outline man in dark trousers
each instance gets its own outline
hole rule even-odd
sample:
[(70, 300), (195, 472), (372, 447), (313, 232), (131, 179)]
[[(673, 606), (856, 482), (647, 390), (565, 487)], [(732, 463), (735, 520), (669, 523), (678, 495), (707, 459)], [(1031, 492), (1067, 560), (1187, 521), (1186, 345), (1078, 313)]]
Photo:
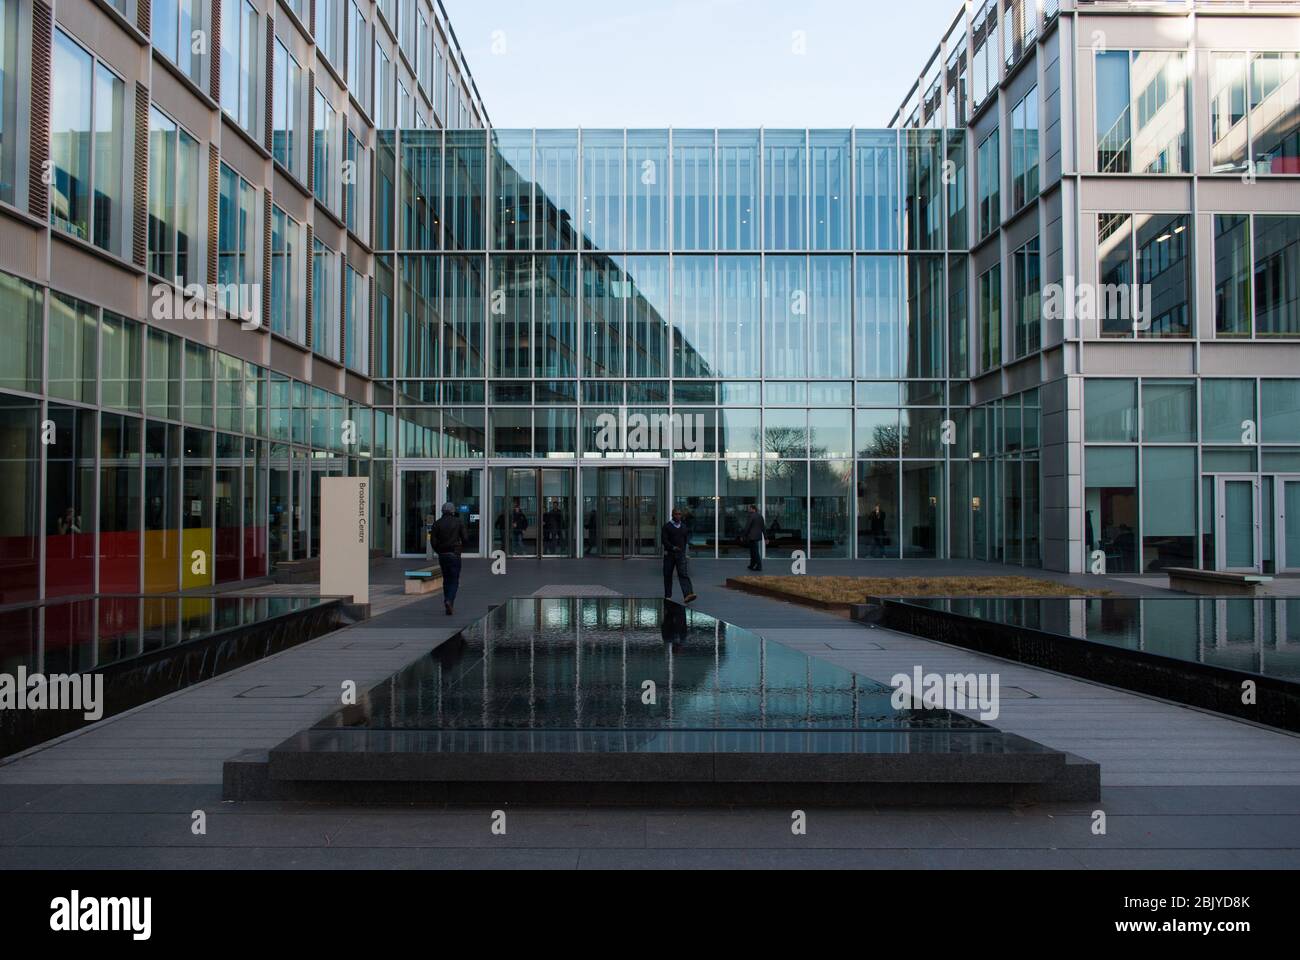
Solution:
[(765, 521), (756, 504), (752, 503), (748, 507), (748, 516), (746, 525), (742, 533), (742, 538), (747, 544), (750, 555), (750, 561), (748, 569), (752, 571), (762, 571), (762, 546), (764, 538)]
[(440, 518), (433, 526), (431, 532), (431, 543), (438, 558), (443, 580), (444, 607), (447, 615), (452, 615), (459, 584), (462, 562), (461, 554), (469, 538), (465, 524), (456, 513), (455, 506), (449, 502), (442, 505)]
[(689, 574), (688, 551), (690, 533), (683, 521), (683, 511), (675, 508), (672, 512), (670, 521), (663, 526), (661, 536), (664, 552), (663, 566), (665, 599), (671, 599), (673, 592), (672, 576), (675, 569), (684, 597), (684, 603), (690, 603), (696, 599)]

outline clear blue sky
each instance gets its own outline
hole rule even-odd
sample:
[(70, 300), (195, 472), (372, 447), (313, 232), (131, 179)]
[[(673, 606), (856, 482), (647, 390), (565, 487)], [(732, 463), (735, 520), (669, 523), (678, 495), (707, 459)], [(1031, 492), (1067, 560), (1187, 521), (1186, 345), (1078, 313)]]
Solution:
[[(887, 124), (961, 5), (958, 0), (443, 0), (495, 127), (881, 127)], [(801, 31), (805, 53), (795, 53), (796, 31)]]

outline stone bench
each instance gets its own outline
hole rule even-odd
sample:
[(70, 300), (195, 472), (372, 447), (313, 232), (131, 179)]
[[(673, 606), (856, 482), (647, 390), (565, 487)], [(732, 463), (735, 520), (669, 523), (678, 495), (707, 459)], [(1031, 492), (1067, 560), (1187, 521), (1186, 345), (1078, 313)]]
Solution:
[(1250, 573), (1202, 570), (1191, 568), (1171, 568), (1166, 571), (1169, 577), (1170, 589), (1206, 596), (1257, 596), (1260, 587), (1274, 581), (1272, 576)]
[(404, 594), (409, 595), (424, 595), (434, 593), (441, 589), (442, 577), (439, 568), (435, 566), (405, 571), (404, 576)]

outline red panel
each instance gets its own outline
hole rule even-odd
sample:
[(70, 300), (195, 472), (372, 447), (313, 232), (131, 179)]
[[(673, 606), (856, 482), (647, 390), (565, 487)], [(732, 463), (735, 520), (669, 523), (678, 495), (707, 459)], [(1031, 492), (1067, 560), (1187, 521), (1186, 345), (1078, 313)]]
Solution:
[(244, 530), (244, 555), (245, 577), (249, 578), (265, 576), (267, 572), (267, 559), (266, 555), (267, 527), (249, 527)]
[(140, 593), (140, 563), (141, 537), (139, 531), (101, 532), (100, 537), (100, 593)]
[(93, 551), (93, 535), (88, 534), (47, 535), (46, 596), (51, 597), (94, 593), (93, 575), (94, 564)]
[(36, 600), (38, 596), (39, 570), (38, 545), (36, 537), (0, 537), (0, 604), (9, 604)]
[(229, 527), (227, 528), (217, 528), (215, 532), (215, 578), (217, 582), (228, 582), (238, 580), (240, 576), (240, 528)]

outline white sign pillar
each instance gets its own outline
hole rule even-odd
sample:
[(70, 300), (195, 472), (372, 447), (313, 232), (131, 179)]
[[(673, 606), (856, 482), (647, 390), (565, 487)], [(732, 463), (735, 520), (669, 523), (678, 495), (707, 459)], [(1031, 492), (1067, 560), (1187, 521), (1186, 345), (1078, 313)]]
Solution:
[(367, 477), (327, 477), (321, 479), (320, 589), (323, 596), (351, 596), (354, 604), (369, 604), (370, 485)]

